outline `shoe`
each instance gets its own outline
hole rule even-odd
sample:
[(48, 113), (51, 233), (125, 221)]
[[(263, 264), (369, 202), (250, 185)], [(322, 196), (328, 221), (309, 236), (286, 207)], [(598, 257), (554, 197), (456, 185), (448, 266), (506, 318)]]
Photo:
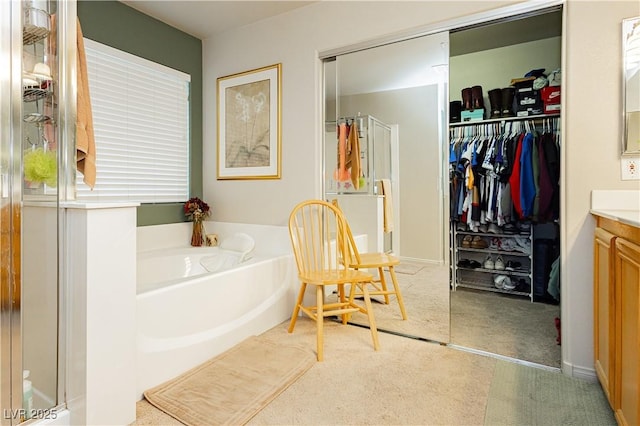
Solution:
[(515, 287), (511, 280), (508, 276), (502, 275), (495, 275), (493, 279), (494, 285), (496, 288), (500, 289), (509, 290), (513, 290)]
[(481, 266), (483, 265), (479, 262), (475, 260), (469, 260), (469, 267), (475, 269), (483, 267)]
[(529, 294), (531, 289), (529, 284), (522, 278), (520, 278), (515, 288), (515, 291)]
[(508, 223), (504, 225), (503, 228), (504, 233), (515, 233), (517, 230), (515, 226), (511, 223)]
[(497, 256), (497, 257), (494, 263), (494, 268), (497, 270), (505, 270), (505, 264), (501, 256)]
[(461, 222), (457, 222), (456, 226), (456, 230), (461, 231), (466, 231), (467, 229), (467, 227), (465, 223)]
[(503, 88), (501, 92), (502, 98), (501, 107), (502, 105), (502, 117), (512, 117), (515, 115), (513, 111), (513, 103), (515, 95), (515, 87), (506, 87), (508, 88)]
[(465, 235), (462, 241), (462, 247), (469, 248), (473, 245), (471, 245), (472, 241), (472, 236), (470, 235)]
[(502, 89), (495, 89), (489, 90), (488, 94), (490, 102), (491, 109), (491, 113), (490, 118), (492, 119), (496, 118), (500, 118), (502, 113)]
[(483, 264), (484, 269), (494, 269), (494, 262), (491, 256), (492, 255), (488, 255)]
[(516, 289), (517, 285), (517, 284), (512, 281), (509, 277), (505, 276), (505, 278), (502, 283), (504, 291), (505, 290), (506, 290), (510, 291)]
[(507, 261), (507, 262), (505, 265), (505, 270), (510, 271), (514, 271), (519, 268), (521, 267), (521, 263), (516, 261)]
[(467, 111), (473, 109), (472, 102), (472, 89), (470, 88), (464, 88), (461, 93), (462, 95), (462, 106), (463, 110)]
[(478, 226), (478, 232), (483, 233), (487, 233), (488, 229), (486, 224), (482, 224)]
[(488, 232), (490, 233), (497, 234), (501, 233), (501, 231), (499, 227), (494, 223), (491, 223), (488, 228)]
[(472, 109), (484, 109), (484, 103), (482, 87), (478, 85), (471, 88), (472, 92)]
[(501, 250), (506, 251), (515, 251), (517, 244), (514, 242), (512, 238), (503, 238), (501, 241)]
[(471, 267), (468, 259), (460, 259), (457, 264), (458, 267), (467, 268)]
[(493, 237), (490, 242), (488, 248), (492, 250), (501, 250), (501, 239), (497, 237)]
[(488, 247), (488, 243), (480, 237), (479, 236), (475, 236), (471, 242), (470, 244), (472, 248), (478, 248), (483, 249)]

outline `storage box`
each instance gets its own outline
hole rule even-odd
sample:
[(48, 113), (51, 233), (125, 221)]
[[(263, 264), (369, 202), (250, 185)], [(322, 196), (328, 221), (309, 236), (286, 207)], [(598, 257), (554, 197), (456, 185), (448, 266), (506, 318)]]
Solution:
[(561, 97), (561, 90), (560, 86), (548, 86), (541, 89), (541, 96), (543, 103), (544, 107), (543, 109), (545, 114), (555, 114), (560, 113), (561, 105), (560, 107)]
[(556, 114), (560, 113), (561, 109), (561, 104), (544, 104), (544, 113), (547, 114)]
[(462, 122), (477, 121), (482, 121), (484, 118), (484, 114), (485, 110), (483, 109), (476, 109), (474, 110), (465, 110), (461, 112), (461, 114)]
[(561, 86), (548, 86), (541, 89), (541, 97), (542, 101), (546, 104), (561, 104)]

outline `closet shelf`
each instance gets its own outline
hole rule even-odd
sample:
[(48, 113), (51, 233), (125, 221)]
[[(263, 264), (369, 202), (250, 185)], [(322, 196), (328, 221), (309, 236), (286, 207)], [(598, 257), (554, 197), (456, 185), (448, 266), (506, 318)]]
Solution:
[(477, 248), (457, 247), (458, 252), (459, 251), (473, 252), (480, 253), (486, 253), (502, 255), (515, 256), (528, 257), (532, 254), (519, 251), (511, 251), (494, 249), (484, 248)]
[(494, 123), (498, 123), (516, 121), (536, 120), (548, 118), (556, 118), (560, 117), (560, 114), (540, 114), (540, 115), (517, 117), (505, 117), (493, 119), (486, 119), (478, 121), (461, 122), (453, 123), (449, 123), (449, 127), (473, 126), (478, 125)]
[(472, 268), (462, 267), (458, 266), (457, 269), (460, 270), (473, 272), (477, 272), (490, 273), (498, 275), (504, 275), (524, 277), (529, 277), (529, 273), (526, 271), (516, 271), (500, 270), (494, 269), (476, 268)]
[(465, 282), (458, 280), (457, 286), (461, 287), (493, 292), (507, 294), (522, 296), (529, 296), (529, 293), (512, 290), (506, 290), (495, 287), (488, 284), (485, 285), (476, 283)]
[(460, 235), (466, 235), (490, 237), (502, 238), (525, 237), (530, 238), (530, 232), (528, 229), (526, 233), (488, 233), (468, 231), (455, 231)]

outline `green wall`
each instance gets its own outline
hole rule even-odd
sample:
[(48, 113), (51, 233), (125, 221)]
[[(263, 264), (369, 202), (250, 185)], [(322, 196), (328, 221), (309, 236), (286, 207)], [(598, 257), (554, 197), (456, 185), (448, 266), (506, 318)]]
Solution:
[[(117, 1), (77, 1), (77, 12), (84, 36), (90, 39), (186, 73), (191, 74), (190, 97), (190, 195), (202, 197), (202, 92), (202, 41), (196, 38), (135, 10)], [(182, 203), (142, 204), (138, 209), (137, 222), (139, 226), (181, 222), (186, 220), (182, 210)]]

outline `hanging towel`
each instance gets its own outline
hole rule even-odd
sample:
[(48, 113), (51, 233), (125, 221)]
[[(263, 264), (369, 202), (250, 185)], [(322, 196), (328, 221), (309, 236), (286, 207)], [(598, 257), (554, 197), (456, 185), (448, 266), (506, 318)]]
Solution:
[(345, 165), (346, 161), (346, 146), (347, 142), (346, 138), (347, 128), (346, 123), (341, 123), (338, 127), (338, 166), (334, 173), (334, 179), (338, 182), (347, 181), (350, 177), (347, 170)]
[[(83, 180), (92, 190), (95, 186), (96, 174), (95, 157), (96, 153), (91, 104), (90, 101), (86, 59), (82, 32), (79, 20), (76, 17), (77, 35), (76, 51), (77, 69), (77, 104), (76, 127), (76, 152), (77, 170), (83, 174)], [(51, 14), (51, 32), (48, 38), (47, 51), (47, 60), (54, 77), (57, 78), (57, 67), (54, 59), (57, 55), (56, 35), (57, 29), (57, 14)], [(55, 127), (51, 124), (44, 124), (44, 136), (51, 149), (57, 149), (57, 141)], [(50, 116), (53, 112), (53, 104), (58, 100), (52, 99), (45, 103), (45, 113)]]
[(83, 181), (91, 188), (95, 187), (96, 173), (96, 155), (94, 131), (86, 60), (83, 37), (79, 20), (77, 20), (77, 101), (76, 134), (77, 168), (83, 175)]
[(393, 203), (392, 198), (391, 183), (389, 179), (381, 179), (379, 182), (380, 193), (384, 196), (383, 201), (383, 213), (384, 233), (393, 232)]
[(351, 125), (348, 133), (346, 154), (347, 154), (345, 167), (350, 170), (350, 175), (351, 181), (355, 188), (355, 189), (359, 189), (359, 181), (361, 174), (360, 151), (358, 131), (355, 120)]

